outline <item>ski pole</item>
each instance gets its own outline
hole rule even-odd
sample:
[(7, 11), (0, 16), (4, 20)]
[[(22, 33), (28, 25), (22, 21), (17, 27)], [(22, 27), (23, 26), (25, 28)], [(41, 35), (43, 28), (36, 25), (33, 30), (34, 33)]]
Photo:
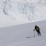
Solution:
[(35, 36), (35, 30), (34, 32), (34, 38)]

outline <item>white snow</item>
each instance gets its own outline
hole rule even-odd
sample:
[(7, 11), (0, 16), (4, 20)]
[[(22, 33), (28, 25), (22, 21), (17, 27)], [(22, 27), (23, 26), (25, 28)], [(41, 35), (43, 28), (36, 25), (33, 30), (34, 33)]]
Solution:
[[(44, 21), (32, 23), (23, 24), (14, 26), (6, 27), (4, 27), (0, 28), (0, 46), (46, 46), (46, 20)], [(34, 36), (34, 32), (33, 31), (34, 27), (36, 24), (40, 27), (42, 36), (38, 36), (36, 32), (35, 33), (35, 37), (33, 37), (31, 36)], [(32, 38), (26, 38), (28, 37), (32, 37)]]
[[(46, 46), (46, 0), (0, 0), (0, 46)], [(38, 36), (37, 33), (38, 32), (35, 32), (35, 36), (37, 37), (33, 37), (34, 35), (34, 31), (33, 30), (35, 25), (37, 25), (41, 28), (40, 29), (42, 36)], [(30, 39), (30, 37), (31, 37), (31, 38)]]
[(30, 23), (38, 21), (46, 20), (46, 1), (44, 0), (0, 0), (0, 27), (4, 27), (16, 25), (27, 23)]

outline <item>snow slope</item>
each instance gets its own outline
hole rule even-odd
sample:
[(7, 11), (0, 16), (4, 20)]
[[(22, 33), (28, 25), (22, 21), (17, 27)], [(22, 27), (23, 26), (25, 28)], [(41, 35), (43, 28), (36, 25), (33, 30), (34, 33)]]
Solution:
[(46, 20), (46, 0), (0, 0), (0, 27), (4, 27), (16, 25), (27, 23), (39, 21)]
[[(41, 21), (33, 23), (30, 23), (18, 25), (15, 26), (5, 27), (0, 28), (0, 46), (46, 46), (46, 19), (45, 21)], [(31, 37), (34, 36), (34, 32), (33, 31), (34, 27), (36, 24), (40, 27), (42, 36), (37, 36), (37, 34), (35, 31), (35, 35), (36, 37), (31, 38), (27, 38), (27, 37)]]
[(20, 16), (23, 14), (17, 13), (19, 14), (15, 14), (12, 10), (11, 12), (10, 8), (9, 4), (10, 6), (10, 0), (0, 0), (0, 27), (5, 27), (15, 25), (27, 23), (29, 23), (29, 20), (25, 18), (22, 17), (24, 16)]

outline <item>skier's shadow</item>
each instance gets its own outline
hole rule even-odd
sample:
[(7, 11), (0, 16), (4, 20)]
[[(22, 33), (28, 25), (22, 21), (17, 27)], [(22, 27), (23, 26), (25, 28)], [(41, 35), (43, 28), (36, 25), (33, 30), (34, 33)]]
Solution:
[(32, 38), (36, 36), (32, 36), (30, 37), (25, 37), (28, 38)]
[(25, 38), (29, 38), (31, 37), (27, 37)]

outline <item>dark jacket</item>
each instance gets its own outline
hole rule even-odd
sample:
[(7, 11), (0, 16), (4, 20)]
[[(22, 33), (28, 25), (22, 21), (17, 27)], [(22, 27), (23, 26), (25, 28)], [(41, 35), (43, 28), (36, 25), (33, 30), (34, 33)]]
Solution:
[(35, 31), (40, 31), (40, 28), (37, 26), (36, 25), (34, 31), (37, 30)]

